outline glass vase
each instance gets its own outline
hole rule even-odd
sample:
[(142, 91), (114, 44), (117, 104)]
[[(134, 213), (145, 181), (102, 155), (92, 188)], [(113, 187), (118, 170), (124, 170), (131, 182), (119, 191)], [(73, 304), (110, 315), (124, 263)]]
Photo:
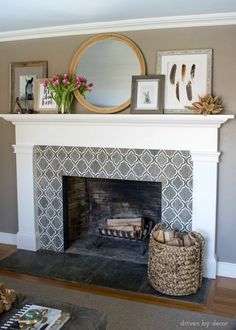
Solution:
[(61, 99), (58, 105), (58, 113), (63, 114), (69, 114), (71, 110), (71, 106), (73, 99), (73, 93), (63, 93), (61, 97)]

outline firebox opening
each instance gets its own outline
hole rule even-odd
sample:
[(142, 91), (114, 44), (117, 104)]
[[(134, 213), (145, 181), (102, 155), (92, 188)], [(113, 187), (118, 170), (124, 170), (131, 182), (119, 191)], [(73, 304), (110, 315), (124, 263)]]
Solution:
[[(161, 196), (162, 184), (158, 182), (109, 179), (78, 177), (76, 176), (63, 176), (63, 210), (64, 232), (64, 251), (72, 253), (78, 253), (92, 255), (99, 255), (126, 260), (135, 259), (139, 262), (147, 260), (146, 250), (144, 245), (148, 245), (148, 232), (161, 218)], [(106, 230), (108, 219), (120, 222), (120, 219), (125, 219), (128, 223), (136, 220), (142, 222), (142, 231), (138, 231), (136, 226), (134, 233), (127, 232), (124, 226), (114, 227), (115, 230)]]

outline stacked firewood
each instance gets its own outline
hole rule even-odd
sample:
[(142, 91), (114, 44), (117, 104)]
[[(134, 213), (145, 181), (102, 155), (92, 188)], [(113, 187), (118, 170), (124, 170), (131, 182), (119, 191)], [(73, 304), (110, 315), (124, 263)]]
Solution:
[(146, 235), (147, 231), (145, 227), (145, 222), (143, 218), (115, 218), (111, 219), (107, 219), (105, 228), (100, 228), (100, 233), (103, 235), (125, 238), (135, 238), (142, 239), (142, 237)]
[(195, 244), (191, 238), (191, 233), (187, 232), (183, 232), (172, 230), (168, 230), (160, 229), (153, 232), (153, 237), (157, 242), (169, 245), (176, 246), (191, 246)]

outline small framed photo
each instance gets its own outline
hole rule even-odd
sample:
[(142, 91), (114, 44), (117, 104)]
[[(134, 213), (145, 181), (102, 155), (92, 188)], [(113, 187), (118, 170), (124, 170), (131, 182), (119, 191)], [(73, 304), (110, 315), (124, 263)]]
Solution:
[(53, 100), (53, 95), (51, 91), (46, 87), (45, 87), (43, 83), (45, 79), (38, 79), (36, 80), (35, 89), (35, 105), (34, 107), (36, 112), (41, 113), (56, 113), (58, 112), (58, 108), (56, 103), (54, 99)]
[(136, 76), (132, 76), (132, 83), (131, 106), (131, 113), (140, 114), (159, 114), (163, 113), (164, 103), (164, 93), (165, 75), (138, 75)]
[(212, 49), (198, 49), (194, 50), (181, 50), (161, 51), (157, 52), (157, 73), (166, 75), (165, 86), (165, 90), (164, 113), (192, 113), (192, 110), (189, 110), (189, 106), (191, 108), (193, 102), (198, 101), (198, 96), (203, 96), (207, 94), (211, 94), (212, 72)]
[(34, 95), (36, 79), (47, 77), (48, 63), (47, 61), (33, 61), (31, 62), (14, 62), (10, 64), (10, 86), (11, 112), (14, 113), (20, 112), (21, 113), (34, 113), (34, 101), (35, 95)]

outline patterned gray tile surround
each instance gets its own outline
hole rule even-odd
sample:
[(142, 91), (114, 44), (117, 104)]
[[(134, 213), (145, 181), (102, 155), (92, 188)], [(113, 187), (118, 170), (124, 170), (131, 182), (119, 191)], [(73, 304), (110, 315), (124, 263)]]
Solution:
[(40, 236), (40, 244), (42, 249), (58, 251), (63, 251), (63, 217), (62, 184), (62, 176), (79, 176), (131, 180), (154, 181), (162, 182), (162, 219), (168, 228), (191, 231), (192, 215), (192, 164), (189, 151), (183, 151), (159, 150), (135, 149), (97, 148), (82, 147), (50, 146), (35, 146), (34, 171), (35, 169), (36, 199), (37, 212)]

